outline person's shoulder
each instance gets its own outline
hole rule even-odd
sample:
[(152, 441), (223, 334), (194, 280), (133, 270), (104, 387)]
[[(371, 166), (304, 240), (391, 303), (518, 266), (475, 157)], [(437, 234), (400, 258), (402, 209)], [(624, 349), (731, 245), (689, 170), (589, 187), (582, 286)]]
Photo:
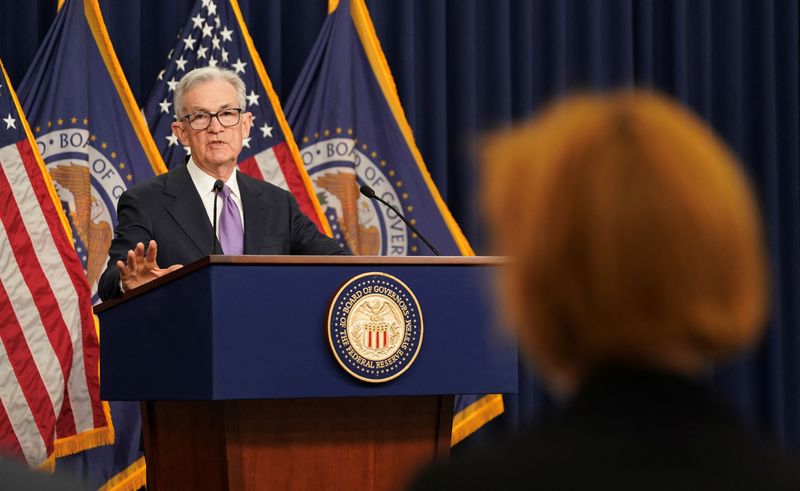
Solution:
[(147, 201), (156, 200), (165, 195), (176, 196), (182, 194), (188, 189), (194, 189), (194, 184), (185, 163), (164, 173), (149, 178), (142, 181), (127, 189), (124, 194), (128, 196)]
[(720, 469), (731, 462), (738, 464), (725, 473), (731, 486), (743, 485), (747, 488), (754, 489), (800, 489), (800, 457), (780, 447), (774, 440), (755, 433), (749, 428), (742, 428), (739, 435), (730, 441), (726, 441), (717, 448), (718, 453), (725, 461), (720, 463)]
[(429, 467), (421, 473), (412, 486), (412, 490), (457, 489), (528, 489), (535, 483), (545, 486), (553, 484), (552, 477), (568, 469), (544, 469), (539, 465), (541, 456), (540, 447), (536, 442), (533, 434), (527, 434), (516, 439), (453, 455), (447, 462), (442, 462)]
[(237, 171), (237, 178), (240, 184), (243, 184), (256, 187), (260, 189), (275, 191), (276, 192), (287, 193), (289, 192), (267, 181), (259, 179), (252, 177), (241, 171)]
[(146, 179), (128, 188), (125, 192), (130, 196), (134, 196), (142, 198), (162, 193), (165, 189), (166, 183), (171, 173), (178, 172), (176, 171), (169, 171)]
[(452, 489), (467, 490), (490, 489), (596, 489), (760, 489), (793, 490), (800, 489), (800, 464), (776, 447), (752, 445), (744, 449), (734, 450), (704, 446), (705, 455), (689, 452), (691, 459), (671, 452), (672, 448), (661, 451), (645, 445), (636, 452), (637, 440), (632, 437), (627, 444), (594, 438), (555, 424), (541, 426), (512, 441), (490, 445), (469, 453), (454, 455), (450, 460), (427, 467), (416, 479), (410, 489), (417, 491)]
[(278, 186), (266, 181), (254, 178), (240, 171), (236, 173), (240, 188), (244, 187), (245, 188), (256, 191), (260, 194), (263, 194), (268, 199), (288, 200), (292, 196), (290, 192)]

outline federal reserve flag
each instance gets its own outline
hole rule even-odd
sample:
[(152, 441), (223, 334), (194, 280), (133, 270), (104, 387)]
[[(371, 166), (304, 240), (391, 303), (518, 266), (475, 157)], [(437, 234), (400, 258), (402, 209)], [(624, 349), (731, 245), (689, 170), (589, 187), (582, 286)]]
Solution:
[[(444, 255), (474, 255), (473, 251), (441, 197), (426, 168), (401, 105), (389, 68), (363, 0), (331, 1), (327, 19), (286, 105), (289, 122), (301, 147), (301, 156), (340, 246), (355, 254), (400, 256), (433, 254), (405, 225), (393, 211), (359, 194), (359, 186), (366, 184), (373, 188), (377, 195), (396, 206)], [(503, 411), (502, 396), (493, 395), (480, 398), (459, 399), (457, 407), (465, 409), (455, 415), (452, 442), (456, 443), (486, 422)]]
[(159, 74), (149, 99), (144, 108), (144, 113), (159, 150), (170, 168), (183, 164), (189, 149), (182, 147), (169, 126), (175, 119), (175, 109), (173, 105), (174, 90), (180, 80), (187, 72), (199, 67), (216, 66), (234, 70), (246, 84), (246, 100), (244, 110), (253, 113), (253, 127), (249, 137), (245, 138), (239, 160), (239, 169), (252, 177), (265, 180), (290, 191), (296, 199), (300, 208), (317, 226), (324, 233), (330, 234), (330, 228), (315, 196), (308, 176), (301, 163), (297, 147), (267, 73), (251, 39), (236, 0), (197, 0), (184, 27), (179, 31), (177, 43), (168, 55), (166, 66)]
[(91, 293), (80, 262), (71, 244), (66, 217), (37, 149), (29, 127), (3, 67), (0, 82), (0, 271), (0, 456), (17, 458), (33, 466), (51, 465), (53, 458), (112, 442), (114, 437), (99, 395), (99, 348), (91, 306)]
[(330, 12), (286, 105), (289, 122), (301, 147), (301, 155), (329, 221), (333, 224), (335, 237), (344, 248), (356, 254), (369, 255), (428, 255), (432, 253), (394, 214), (382, 205), (359, 194), (360, 184), (368, 184), (382, 197), (402, 210), (410, 221), (445, 255), (473, 255), (472, 249), (444, 203), (425, 166), (405, 116), (390, 72), (363, 0), (341, 1)]
[(116, 206), (119, 196), (130, 186), (165, 171), (165, 167), (142, 118), (117, 60), (104, 25), (97, 0), (68, 0), (59, 11), (30, 68), (19, 88), (20, 99), (34, 131), (37, 144), (55, 185), (73, 230), (75, 247), (84, 265), (95, 301), (99, 300), (96, 294), (97, 282), (106, 265), (116, 217)]

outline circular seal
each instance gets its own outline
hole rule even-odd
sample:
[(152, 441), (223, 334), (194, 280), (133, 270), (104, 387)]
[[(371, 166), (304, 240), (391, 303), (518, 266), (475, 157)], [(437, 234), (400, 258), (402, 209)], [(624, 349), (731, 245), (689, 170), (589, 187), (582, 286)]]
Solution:
[(417, 252), (417, 245), (411, 244), (410, 237), (415, 238), (393, 211), (377, 202), (359, 194), (358, 189), (363, 184), (368, 184), (384, 200), (402, 209), (413, 219), (408, 192), (403, 186), (391, 164), (379, 158), (376, 151), (369, 152), (366, 143), (357, 143), (353, 137), (343, 137), (327, 138), (304, 146), (300, 152), (304, 165), (318, 192), (318, 197), (333, 230), (335, 240), (344, 248), (355, 254), (366, 255), (406, 256)]
[(420, 306), (412, 291), (399, 279), (382, 272), (370, 272), (353, 277), (335, 295), (329, 310), (327, 328), (329, 344), (338, 363), (351, 375), (363, 381), (376, 383), (389, 381), (401, 375), (413, 364), (422, 344), (423, 332), (423, 321)]

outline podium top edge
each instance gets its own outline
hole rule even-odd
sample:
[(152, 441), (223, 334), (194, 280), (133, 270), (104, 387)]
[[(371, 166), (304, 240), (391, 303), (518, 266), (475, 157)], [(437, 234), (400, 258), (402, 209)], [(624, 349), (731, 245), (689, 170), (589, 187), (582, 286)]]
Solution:
[(98, 314), (130, 299), (209, 265), (293, 265), (300, 266), (313, 265), (317, 266), (326, 265), (337, 266), (367, 265), (384, 266), (500, 266), (508, 263), (508, 258), (495, 256), (356, 256), (340, 255), (326, 256), (304, 255), (243, 255), (239, 256), (217, 255), (212, 255), (204, 257), (173, 272), (130, 291), (118, 298), (113, 298), (94, 306), (94, 313)]
[(507, 258), (492, 256), (358, 256), (336, 255), (313, 256), (309, 255), (278, 255), (270, 256), (248, 255), (235, 256), (219, 255), (212, 255), (204, 258), (194, 263), (201, 267), (207, 264), (297, 264), (324, 265), (328, 264), (363, 265), (367, 264), (382, 265), (386, 264), (391, 265), (501, 265), (507, 263)]

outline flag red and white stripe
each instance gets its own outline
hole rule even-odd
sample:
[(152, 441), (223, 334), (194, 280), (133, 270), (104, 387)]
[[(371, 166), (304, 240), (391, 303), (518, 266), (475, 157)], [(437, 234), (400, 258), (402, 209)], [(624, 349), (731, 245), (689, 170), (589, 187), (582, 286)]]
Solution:
[(8, 116), (0, 127), (0, 454), (26, 460), (30, 466), (42, 466), (50, 457), (64, 455), (112, 441), (113, 437), (99, 394), (99, 347), (91, 304), (91, 292), (82, 267), (65, 228), (66, 222), (32, 139), (4, 70), (5, 87), (0, 86), (0, 114)]
[(239, 162), (239, 169), (251, 177), (267, 181), (291, 192), (296, 199), (300, 210), (308, 216), (319, 226), (317, 212), (313, 205), (305, 183), (296, 164), (288, 143), (282, 142)]

